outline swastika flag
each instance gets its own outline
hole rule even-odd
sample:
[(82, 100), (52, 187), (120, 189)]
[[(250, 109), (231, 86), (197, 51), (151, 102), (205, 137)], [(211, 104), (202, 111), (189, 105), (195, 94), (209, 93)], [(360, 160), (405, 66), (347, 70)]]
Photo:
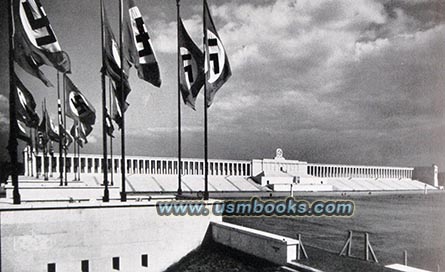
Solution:
[(159, 67), (151, 42), (150, 37), (139, 9), (135, 4), (133, 0), (128, 0), (128, 16), (126, 17), (127, 21), (126, 44), (129, 55), (130, 61), (136, 68), (138, 71), (138, 77), (148, 82), (157, 87), (161, 87), (161, 80)]
[(52, 85), (38, 68), (44, 64), (52, 66), (62, 73), (69, 73), (71, 69), (70, 61), (68, 55), (62, 50), (55, 34), (41, 3), (40, 0), (14, 0), (13, 4), (15, 33), (14, 36), (16, 45), (14, 49), (17, 63), (29, 73), (39, 78), (48, 86)]
[(30, 145), (32, 145), (32, 141), (31, 138), (26, 129), (26, 127), (25, 123), (17, 119), (17, 123), (18, 131), (17, 138), (24, 141)]
[(15, 74), (14, 76), (15, 80), (16, 92), (16, 106), (17, 118), (23, 122), (27, 126), (31, 128), (37, 128), (39, 123), (39, 117), (35, 110), (36, 108), (36, 104), (34, 99), (31, 93), (23, 84)]
[(216, 93), (231, 76), (232, 74), (230, 66), (226, 52), (222, 42), (217, 32), (208, 7), (206, 0), (204, 0), (204, 23), (207, 39), (204, 46), (205, 56), (204, 69), (206, 74), (207, 94), (207, 107), (210, 107)]
[(185, 104), (195, 109), (195, 102), (198, 94), (204, 83), (204, 69), (203, 71), (204, 58), (203, 53), (193, 41), (186, 30), (181, 19), (179, 19), (179, 24), (178, 39), (180, 54), (180, 61), (179, 65), (180, 71), (180, 89)]
[[(120, 56), (120, 48), (116, 41), (114, 34), (109, 23), (105, 7), (101, 6), (103, 14), (103, 25), (102, 25), (105, 37), (103, 46), (105, 56), (104, 62), (105, 66), (102, 68), (102, 72), (105, 72), (113, 81), (117, 87), (114, 90), (117, 97), (121, 100), (122, 98), (122, 89), (123, 91), (125, 101), (131, 90), (128, 79), (129, 77), (129, 70), (130, 68), (127, 54), (124, 54), (124, 59), (125, 60), (121, 61)], [(123, 64), (123, 78), (122, 83), (120, 75), (122, 62)]]
[(122, 101), (116, 97), (116, 92), (115, 90), (116, 88), (114, 84), (111, 85), (113, 91), (111, 92), (112, 98), (111, 97), (112, 102), (112, 106), (110, 110), (111, 112), (111, 117), (115, 122), (118, 126), (119, 129), (123, 128), (122, 127), (122, 111), (125, 113), (129, 106), (129, 104), (125, 100), (124, 103), (119, 102)]
[(65, 109), (66, 115), (74, 120), (91, 126), (94, 125), (96, 117), (95, 110), (93, 106), (80, 91), (73, 83), (68, 76), (65, 75), (66, 82), (65, 95)]

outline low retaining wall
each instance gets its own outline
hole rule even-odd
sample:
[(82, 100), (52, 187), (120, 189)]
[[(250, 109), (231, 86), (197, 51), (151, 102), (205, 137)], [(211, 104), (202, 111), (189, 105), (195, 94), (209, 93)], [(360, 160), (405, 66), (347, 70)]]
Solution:
[(296, 259), (298, 240), (266, 232), (240, 226), (223, 222), (211, 222), (212, 232), (212, 239), (216, 242), (252, 255), (280, 265), (285, 265), (289, 262)]
[[(51, 186), (46, 185), (44, 186), (40, 186), (29, 184), (25, 185), (19, 185), (21, 200), (25, 202), (28, 201), (42, 201), (59, 200), (63, 200), (67, 201), (71, 199), (76, 200), (80, 200), (101, 199), (104, 194), (104, 186), (89, 187), (85, 186), (80, 187), (67, 186), (69, 187), (55, 185)], [(109, 192), (110, 198), (120, 199), (120, 187), (111, 187), (110, 185)], [(11, 184), (6, 187), (7, 198), (13, 200), (13, 188)]]
[[(55, 264), (56, 271), (81, 271), (81, 264), (83, 260), (88, 266), (90, 271), (112, 271), (113, 258), (118, 258), (120, 271), (162, 271), (180, 259), (201, 244), (207, 232), (210, 220), (220, 221), (220, 217), (208, 216), (158, 216), (155, 205), (139, 204), (101, 204), (94, 205), (69, 204), (65, 207), (33, 207), (29, 204), (7, 209), (0, 209), (1, 271), (16, 272), (25, 272), (48, 271), (48, 264)], [(147, 260), (147, 267), (143, 266)]]

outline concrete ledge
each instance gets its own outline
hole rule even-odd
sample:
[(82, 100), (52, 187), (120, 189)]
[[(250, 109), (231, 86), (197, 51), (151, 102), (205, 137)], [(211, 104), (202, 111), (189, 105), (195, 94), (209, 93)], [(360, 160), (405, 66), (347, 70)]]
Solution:
[(314, 268), (310, 267), (306, 265), (305, 265), (295, 262), (292, 261), (287, 264), (287, 267), (294, 268), (292, 269), (298, 269), (293, 271), (306, 272), (322, 272), (324, 271)]
[(386, 265), (385, 267), (393, 269), (398, 271), (409, 272), (430, 272), (432, 271), (420, 269), (404, 265), (400, 264), (392, 264), (390, 265)]
[[(36, 184), (31, 185), (28, 184), (24, 185), (20, 185), (19, 189), (22, 201), (52, 200), (67, 200), (72, 199), (76, 200), (81, 199), (100, 199), (103, 195), (104, 191), (104, 187), (102, 186), (91, 187), (87, 186), (60, 186), (56, 185), (50, 186), (40, 186)], [(120, 189), (116, 186), (110, 186), (109, 188), (110, 198), (118, 198), (120, 197), (119, 193)], [(6, 188), (6, 196), (8, 199), (12, 199), (13, 188), (10, 184)]]
[(298, 240), (262, 231), (223, 222), (211, 222), (212, 236), (213, 240), (216, 242), (252, 255), (280, 265), (285, 265), (296, 258), (297, 246), (300, 242)]

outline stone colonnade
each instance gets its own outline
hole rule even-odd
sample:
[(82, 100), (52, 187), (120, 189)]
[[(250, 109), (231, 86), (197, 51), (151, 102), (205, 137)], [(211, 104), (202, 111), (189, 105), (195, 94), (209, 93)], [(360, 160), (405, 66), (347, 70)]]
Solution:
[[(126, 156), (126, 173), (131, 174), (166, 175), (178, 175), (178, 158), (144, 157)], [(44, 157), (42, 154), (29, 156), (28, 152), (24, 152), (25, 170), (25, 175), (32, 176), (36, 174), (40, 175), (44, 173), (55, 174), (59, 172), (59, 157), (57, 153), (52, 156), (48, 156)], [(209, 175), (238, 176), (251, 176), (251, 165), (250, 161), (233, 160), (209, 160)], [(81, 173), (103, 173), (103, 158), (99, 155), (81, 155), (80, 160), (72, 154), (68, 154), (66, 160), (66, 165), (67, 173), (75, 173), (79, 168)], [(182, 175), (204, 175), (204, 161), (201, 159), (182, 159), (180, 167)], [(108, 172), (121, 173), (120, 165), (121, 161), (121, 157), (114, 157), (113, 160), (108, 159)]]
[(389, 178), (402, 179), (404, 178), (411, 179), (413, 172), (414, 168), (406, 167), (394, 167), (372, 166), (361, 166), (339, 165), (315, 164), (308, 164), (307, 170), (309, 175), (320, 177), (324, 177), (351, 178), (349, 177), (358, 178)]

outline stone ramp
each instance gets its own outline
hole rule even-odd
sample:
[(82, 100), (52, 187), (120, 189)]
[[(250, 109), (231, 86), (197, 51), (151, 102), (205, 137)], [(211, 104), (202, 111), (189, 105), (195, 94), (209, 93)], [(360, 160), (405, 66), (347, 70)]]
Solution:
[(404, 179), (381, 179), (359, 178), (325, 178), (323, 183), (332, 185), (336, 191), (390, 191), (413, 190), (425, 190), (425, 185), (428, 190), (438, 190), (435, 187), (422, 182), (416, 180)]
[[(176, 192), (178, 187), (178, 177), (175, 175), (155, 175), (133, 174), (127, 176), (127, 184), (129, 188), (128, 191), (135, 192)], [(230, 176), (209, 176), (209, 192), (251, 192), (264, 191), (264, 188), (258, 185), (248, 177)], [(204, 177), (201, 175), (187, 175), (182, 177), (182, 190), (185, 192), (195, 192), (204, 191)]]
[[(305, 247), (308, 254), (309, 259), (301, 259), (298, 263), (315, 269), (319, 271), (330, 272), (336, 272), (340, 271), (345, 272), (355, 272), (359, 271), (374, 272), (395, 272), (395, 271), (380, 264), (372, 262), (367, 262), (364, 260), (352, 257), (340, 256), (337, 254), (318, 248), (306, 245), (311, 241), (305, 241)], [(293, 265), (294, 260), (293, 262), (289, 263), (288, 266), (297, 269), (297, 271), (305, 271), (301, 269), (298, 270), (299, 265)]]
[[(213, 242), (219, 243), (232, 249), (238, 251), (248, 254), (285, 267), (284, 271), (336, 272), (338, 271), (349, 272), (363, 271), (372, 272), (386, 272), (395, 271), (374, 262), (369, 262), (353, 257), (340, 256), (337, 254), (318, 248), (308, 246), (304, 246), (308, 255), (307, 259), (303, 257), (303, 252), (300, 260), (296, 260), (299, 240), (276, 234), (225, 222), (211, 222), (211, 235)], [(305, 244), (310, 242), (305, 240)]]

